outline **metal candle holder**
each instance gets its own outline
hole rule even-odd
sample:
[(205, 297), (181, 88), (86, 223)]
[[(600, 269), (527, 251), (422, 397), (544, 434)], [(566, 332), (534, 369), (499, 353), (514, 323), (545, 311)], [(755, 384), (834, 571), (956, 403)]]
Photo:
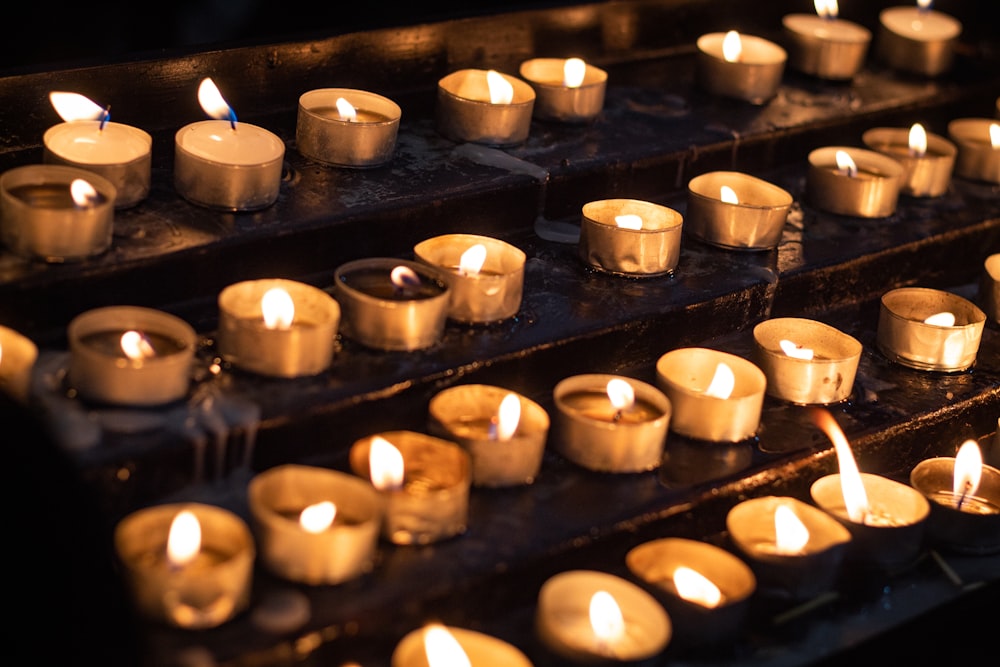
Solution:
[(27, 337), (12, 329), (0, 325), (0, 392), (4, 392), (21, 403), (27, 403), (32, 390), (34, 369), (38, 354), (37, 345)]
[(936, 197), (944, 194), (948, 190), (958, 151), (957, 146), (943, 137), (927, 132), (927, 147), (925, 155), (912, 155), (909, 148), (909, 129), (881, 127), (867, 130), (862, 136), (862, 142), (870, 149), (888, 156), (898, 161), (903, 167), (901, 190), (903, 194), (918, 197)]
[[(671, 208), (644, 201), (631, 199), (606, 199), (587, 203), (583, 205), (578, 249), (580, 257), (594, 268), (613, 274), (637, 277), (653, 277), (673, 273), (679, 261), (683, 216)], [(633, 229), (617, 226), (615, 216), (637, 215), (642, 218), (642, 229)]]
[[(390, 162), (394, 154), (401, 115), (400, 106), (388, 98), (366, 91), (341, 88), (322, 88), (303, 93), (299, 98), (296, 131), (296, 145), (299, 152), (305, 157), (327, 165), (362, 168), (377, 167)], [(337, 109), (338, 98), (343, 98), (355, 108), (356, 116), (354, 120), (342, 119)]]
[[(975, 362), (987, 315), (971, 302), (957, 295), (941, 290), (917, 287), (892, 289), (881, 297), (876, 346), (890, 359), (903, 365), (921, 370), (950, 372), (963, 371), (971, 367)], [(955, 316), (955, 326), (943, 326), (924, 322), (929, 316), (948, 311)]]
[[(831, 146), (816, 149), (808, 154), (807, 192), (810, 202), (818, 208), (836, 214), (870, 218), (880, 218), (892, 215), (896, 210), (903, 177), (903, 166), (894, 159), (874, 151), (844, 146)], [(857, 166), (857, 175), (852, 176), (839, 171), (836, 162), (836, 154), (839, 150), (846, 152)]]
[(931, 77), (941, 74), (950, 69), (954, 60), (955, 43), (963, 28), (959, 21), (943, 13), (914, 6), (901, 6), (883, 9), (879, 15), (879, 30), (877, 38), (877, 55), (881, 60), (894, 69)]
[(983, 309), (994, 323), (1000, 323), (1000, 253), (993, 253), (985, 259), (979, 286), (979, 301)]
[(816, 14), (795, 13), (784, 16), (782, 22), (788, 49), (788, 62), (790, 67), (809, 75), (828, 80), (847, 80), (853, 78), (863, 67), (872, 37), (871, 31), (856, 23), (838, 18), (822, 17)]
[(535, 118), (569, 123), (585, 123), (593, 121), (602, 111), (604, 104), (607, 79), (607, 71), (586, 63), (582, 83), (578, 86), (570, 87), (563, 84), (565, 59), (560, 58), (535, 58), (524, 61), (519, 68), (520, 76), (528, 82), (536, 92), (536, 99), (533, 112)]
[(742, 56), (737, 62), (729, 62), (723, 57), (722, 44), (726, 33), (719, 32), (702, 35), (697, 41), (696, 77), (701, 87), (711, 94), (740, 99), (755, 104), (764, 104), (775, 96), (781, 83), (787, 58), (787, 52), (777, 44), (759, 37), (748, 35), (740, 35), (742, 46)]
[(934, 457), (920, 462), (911, 470), (910, 484), (927, 497), (931, 506), (927, 529), (929, 538), (946, 549), (960, 553), (980, 555), (1000, 552), (1000, 470), (987, 465), (982, 466), (978, 490), (963, 502), (964, 509), (959, 507), (953, 491), (955, 457)]
[(534, 89), (523, 80), (503, 73), (499, 73), (513, 88), (513, 98), (510, 104), (494, 104), (490, 100), (486, 69), (462, 69), (454, 72), (440, 79), (437, 86), (437, 98), (435, 117), (437, 131), (449, 140), (504, 147), (522, 144), (528, 138), (536, 95)]
[(969, 180), (994, 184), (1000, 184), (1000, 147), (993, 147), (990, 136), (990, 126), (1000, 121), (983, 118), (958, 118), (948, 123), (948, 135), (958, 148), (958, 153), (954, 171), (956, 175)]
[[(687, 209), (684, 222), (686, 232), (710, 244), (729, 249), (746, 250), (761, 250), (774, 248), (779, 244), (789, 209), (794, 198), (785, 190), (766, 181), (744, 173), (728, 171), (716, 171), (693, 177), (688, 184)], [(731, 188), (737, 197), (738, 203), (725, 202), (719, 197), (723, 185)]]

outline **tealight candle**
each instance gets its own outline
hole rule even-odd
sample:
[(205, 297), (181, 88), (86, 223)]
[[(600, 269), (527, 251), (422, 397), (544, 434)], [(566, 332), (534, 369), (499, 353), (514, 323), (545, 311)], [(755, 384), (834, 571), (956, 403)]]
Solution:
[(892, 215), (896, 211), (903, 175), (903, 166), (895, 159), (874, 151), (843, 146), (831, 146), (813, 150), (808, 154), (807, 194), (811, 203), (818, 208), (836, 214), (870, 218), (880, 218)]
[(470, 455), (456, 443), (432, 436), (406, 430), (388, 432), (363, 438), (354, 443), (349, 454), (352, 471), (358, 476), (369, 479), (382, 495), (384, 506), (382, 535), (394, 544), (427, 544), (450, 538), (465, 532), (467, 527), (469, 494), (471, 484)]
[(248, 123), (237, 122), (235, 114), (210, 78), (205, 78), (199, 86), (199, 101), (205, 113), (214, 119), (192, 123), (181, 128), (175, 136), (174, 187), (183, 198), (194, 204), (225, 211), (254, 211), (268, 207), (276, 201), (279, 193), (285, 148), (283, 141), (270, 131)]
[(7, 327), (0, 325), (0, 392), (4, 392), (21, 403), (26, 403), (30, 395), (33, 383), (32, 377), (38, 353), (37, 345), (27, 337), (16, 331)]
[(89, 310), (73, 318), (68, 325), (69, 357), (68, 380), (72, 389), (85, 399), (103, 403), (136, 406), (154, 406), (169, 403), (184, 397), (188, 392), (196, 341), (195, 331), (187, 322), (170, 314), (149, 308), (132, 306), (110, 306)]
[(437, 393), (429, 403), (428, 429), (432, 434), (457, 443), (470, 453), (473, 485), (487, 487), (501, 487), (533, 483), (540, 470), (550, 424), (548, 413), (539, 405), (526, 397), (499, 387), (480, 384), (466, 384), (452, 387)]
[(600, 663), (641, 661), (658, 655), (667, 647), (673, 634), (671, 620), (664, 608), (653, 596), (629, 581), (608, 573), (588, 570), (568, 570), (550, 577), (539, 590), (535, 616), (535, 632), (545, 646), (561, 658), (578, 663)]
[(328, 165), (365, 168), (381, 166), (391, 161), (395, 149), (401, 114), (400, 106), (388, 98), (367, 91), (338, 88), (325, 88), (308, 91), (299, 97), (296, 131), (296, 147), (303, 156)]
[(609, 273), (637, 277), (651, 277), (671, 274), (676, 268), (679, 261), (683, 216), (673, 209), (645, 201), (630, 199), (607, 199), (587, 203), (583, 205), (578, 248), (580, 257), (592, 267)]
[(341, 328), (347, 336), (370, 348), (407, 351), (427, 348), (437, 342), (443, 334), (448, 314), (450, 291), (446, 280), (439, 269), (421, 263), (391, 258), (368, 258), (348, 262), (335, 269), (335, 294), (343, 314)]
[(863, 348), (859, 341), (829, 325), (811, 319), (786, 317), (765, 320), (754, 327), (755, 354), (754, 359), (767, 378), (766, 393), (776, 398), (798, 404), (830, 404), (846, 400), (850, 395)]
[(657, 598), (664, 606), (674, 626), (674, 642), (691, 646), (712, 642), (732, 640), (742, 628), (751, 599), (756, 589), (756, 578), (751, 569), (739, 558), (721, 548), (699, 541), (681, 538), (663, 538), (643, 543), (626, 553), (626, 564), (631, 573), (656, 591)]
[(932, 0), (917, 0), (916, 5), (907, 7), (902, 6), (883, 9), (879, 15), (880, 28), (877, 40), (877, 52), (881, 60), (895, 69), (926, 76), (936, 76), (950, 69), (954, 59), (954, 45), (962, 30), (962, 24), (952, 16), (931, 9)]
[(44, 154), (43, 162), (68, 165), (96, 173), (111, 182), (116, 191), (115, 206), (120, 209), (132, 206), (146, 198), (150, 190), (152, 138), (147, 132), (132, 126), (110, 121), (110, 109), (101, 107), (84, 96), (74, 93), (53, 91), (50, 95), (50, 101), (64, 122), (49, 128), (43, 135)]
[(450, 295), (448, 317), (457, 322), (472, 324), (487, 324), (501, 321), (515, 316), (521, 306), (526, 256), (522, 250), (499, 239), (471, 234), (446, 234), (420, 242), (413, 248), (415, 259), (444, 270), (443, 276), (449, 286)]
[(537, 95), (533, 111), (535, 118), (572, 123), (592, 122), (601, 112), (604, 104), (607, 78), (607, 72), (578, 58), (536, 58), (523, 61), (519, 70), (520, 76), (530, 84)]
[(928, 133), (918, 122), (909, 129), (899, 128), (872, 128), (862, 134), (862, 142), (870, 149), (886, 155), (898, 161), (903, 167), (901, 193), (917, 197), (937, 197), (948, 191), (958, 151), (957, 146), (945, 138), (935, 134)]
[(959, 118), (948, 123), (948, 133), (959, 149), (955, 168), (956, 175), (969, 180), (996, 184), (1000, 184), (1000, 121), (976, 118)]
[(314, 375), (326, 370), (332, 361), (340, 317), (340, 305), (325, 291), (300, 282), (283, 279), (260, 279), (240, 282), (226, 287), (218, 296), (219, 318), (216, 345), (223, 359), (240, 368), (262, 375), (287, 378)]
[(844, 525), (853, 536), (844, 559), (888, 570), (910, 564), (922, 549), (930, 507), (926, 498), (912, 487), (879, 475), (859, 472), (848, 441), (831, 414), (824, 409), (816, 408), (814, 414), (817, 425), (826, 433), (834, 445), (840, 471), (820, 478), (810, 486), (810, 494), (815, 504), (830, 514)]
[(565, 378), (554, 387), (553, 396), (556, 409), (555, 424), (555, 443), (559, 452), (569, 460), (594, 471), (626, 473), (650, 470), (660, 466), (671, 416), (671, 406), (665, 395), (652, 385), (634, 379), (606, 374), (585, 374)]
[(781, 21), (788, 44), (788, 62), (791, 67), (806, 74), (829, 80), (845, 80), (853, 78), (863, 66), (872, 37), (868, 29), (856, 23), (838, 18), (839, 10), (837, 0), (815, 0), (816, 14), (795, 13), (784, 16)]
[(462, 69), (445, 76), (438, 81), (435, 117), (437, 131), (450, 140), (502, 147), (518, 145), (528, 138), (536, 95), (534, 90), (526, 81), (494, 70)]
[(458, 666), (464, 664), (477, 667), (531, 667), (532, 663), (520, 649), (498, 638), (468, 629), (432, 623), (406, 634), (394, 649), (391, 658), (391, 667), (438, 667), (446, 665)]
[(960, 553), (983, 554), (1000, 552), (1000, 470), (984, 464), (978, 444), (975, 440), (967, 440), (959, 448), (955, 457), (934, 457), (920, 462), (911, 471), (910, 484), (928, 498), (931, 507), (927, 531), (934, 542), (946, 548)]
[(759, 426), (767, 380), (762, 370), (750, 361), (732, 354), (705, 348), (681, 348), (663, 354), (656, 363), (657, 383), (669, 399), (674, 410), (670, 430), (693, 439), (715, 442), (738, 442), (754, 436)]
[(356, 476), (313, 466), (286, 464), (257, 473), (248, 484), (247, 497), (261, 556), (271, 571), (286, 579), (311, 585), (332, 585), (356, 578), (372, 570), (381, 526), (382, 502), (372, 485)]
[(979, 288), (979, 301), (983, 309), (994, 323), (1000, 323), (1000, 253), (995, 253), (988, 256), (984, 261), (983, 269), (981, 273)]
[(971, 302), (957, 295), (941, 290), (917, 287), (893, 289), (882, 296), (877, 331), (877, 346), (888, 358), (903, 365), (922, 370), (951, 372), (968, 370), (975, 362), (986, 321), (986, 314)]
[(775, 96), (780, 85), (787, 59), (787, 53), (781, 46), (759, 37), (741, 34), (735, 31), (704, 34), (697, 41), (697, 79), (700, 85), (710, 93), (744, 100), (753, 104), (763, 104)]
[(719, 247), (742, 250), (759, 250), (775, 248), (780, 242), (787, 215), (793, 201), (792, 195), (783, 189), (766, 181), (741, 172), (717, 171), (696, 176), (689, 181), (687, 191), (687, 210), (685, 214), (685, 231), (698, 239)]
[(155, 506), (133, 512), (119, 522), (114, 531), (114, 544), (123, 568), (124, 577), (139, 612), (151, 619), (190, 629), (205, 629), (222, 625), (249, 606), (255, 548), (249, 527), (235, 514), (220, 507), (198, 503), (176, 503)]
[(90, 171), (63, 165), (28, 165), (13, 168), (0, 175), (0, 234), (5, 245), (19, 256), (55, 263), (79, 261), (102, 254), (110, 248), (112, 241), (116, 190), (110, 181)]
[(765, 496), (743, 501), (732, 508), (726, 516), (726, 527), (732, 541), (749, 562), (762, 591), (773, 596), (801, 600), (813, 598), (832, 589), (838, 577), (851, 536), (849, 531), (828, 513), (791, 497)]

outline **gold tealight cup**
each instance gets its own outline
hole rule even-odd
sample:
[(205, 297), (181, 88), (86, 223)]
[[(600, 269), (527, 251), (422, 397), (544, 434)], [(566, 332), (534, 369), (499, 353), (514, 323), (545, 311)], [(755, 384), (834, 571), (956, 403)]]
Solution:
[(367, 91), (341, 88), (322, 88), (303, 93), (299, 99), (296, 132), (296, 147), (303, 156), (321, 163), (336, 166), (366, 168), (381, 166), (391, 161), (395, 149), (401, 113), (400, 106), (388, 98)]
[(949, 292), (929, 288), (906, 287), (892, 290), (882, 296), (877, 332), (877, 346), (890, 360), (920, 370), (954, 372), (967, 370), (975, 363), (987, 315), (970, 301)]
[(863, 67), (873, 34), (865, 27), (853, 22), (838, 18), (835, 12), (832, 16), (815, 14), (795, 13), (783, 16), (782, 21), (789, 54), (789, 66), (803, 73), (823, 79), (834, 80), (847, 80), (853, 78)]
[[(437, 131), (449, 140), (504, 147), (522, 144), (528, 137), (536, 96), (534, 89), (526, 82), (518, 78), (492, 70), (462, 69), (447, 75), (438, 81), (435, 119)], [(504, 97), (504, 87), (508, 91)]]
[[(701, 87), (711, 94), (739, 99), (758, 105), (766, 103), (775, 96), (781, 83), (787, 58), (787, 52), (777, 44), (759, 37), (739, 34), (732, 31), (705, 34), (697, 39), (696, 77)], [(727, 50), (728, 44), (736, 44), (735, 55), (729, 54)]]
[(979, 302), (990, 319), (995, 323), (1000, 323), (1000, 253), (993, 253), (985, 259), (979, 287)]
[(766, 393), (776, 398), (798, 404), (829, 404), (841, 402), (850, 396), (863, 348), (859, 341), (829, 325), (809, 319), (788, 317), (765, 320), (754, 327), (755, 354), (754, 359), (767, 378)]
[(650, 277), (670, 274), (675, 270), (679, 261), (683, 216), (671, 208), (644, 201), (631, 199), (609, 199), (590, 202), (583, 206), (578, 249), (581, 258), (592, 267), (613, 274), (637, 277)]
[(949, 122), (947, 131), (950, 138), (958, 146), (958, 153), (954, 171), (957, 176), (973, 181), (1000, 184), (1000, 121), (986, 118), (960, 118)]
[(0, 325), (0, 392), (4, 392), (19, 402), (24, 403), (28, 401), (32, 389), (34, 368), (38, 355), (37, 345), (31, 340), (17, 331)]
[(877, 53), (880, 59), (894, 69), (930, 77), (939, 75), (951, 68), (955, 53), (955, 43), (962, 30), (962, 24), (953, 17), (929, 8), (914, 6), (888, 7), (879, 13), (879, 30), (877, 38)]
[(903, 166), (901, 193), (917, 197), (937, 197), (947, 192), (954, 167), (958, 150), (955, 144), (941, 136), (924, 132), (925, 147), (920, 150), (915, 150), (910, 148), (915, 129), (879, 127), (867, 130), (862, 136), (862, 142), (870, 149), (893, 158)]
[[(535, 89), (536, 99), (533, 111), (535, 118), (570, 123), (584, 123), (593, 121), (603, 109), (607, 79), (607, 72), (579, 59), (545, 58), (534, 58), (525, 61), (520, 65), (519, 74)], [(579, 81), (571, 81), (573, 63), (579, 68)]]
[(685, 225), (686, 232), (710, 244), (729, 249), (748, 250), (771, 249), (778, 246), (793, 197), (787, 191), (766, 181), (741, 172), (717, 171), (696, 176), (689, 181)]
[[(843, 146), (832, 146), (815, 149), (808, 154), (807, 193), (809, 200), (815, 207), (831, 213), (868, 218), (888, 217), (896, 211), (903, 177), (903, 166), (895, 159), (874, 151)], [(840, 166), (837, 160), (846, 155), (853, 168)]]
[(429, 623), (422, 627), (411, 631), (395, 646), (391, 658), (390, 667), (430, 667), (447, 663), (452, 657), (457, 661), (461, 655), (469, 664), (481, 667), (532, 667), (531, 661), (520, 649), (498, 638), (472, 630), (433, 623)]

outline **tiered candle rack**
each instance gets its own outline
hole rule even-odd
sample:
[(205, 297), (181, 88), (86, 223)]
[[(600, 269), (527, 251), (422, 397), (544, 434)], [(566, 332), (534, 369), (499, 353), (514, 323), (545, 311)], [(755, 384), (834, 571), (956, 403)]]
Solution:
[[(468, 381), (511, 387), (550, 409), (554, 383), (576, 373), (618, 373), (653, 383), (655, 359), (673, 348), (698, 345), (749, 355), (752, 325), (771, 316), (809, 316), (840, 327), (865, 345), (852, 399), (833, 407), (864, 469), (903, 480), (924, 457), (950, 455), (964, 438), (978, 439), (994, 466), (1000, 453), (994, 441), (1000, 409), (1000, 334), (989, 322), (974, 370), (953, 374), (919, 372), (893, 364), (874, 348), (878, 298), (903, 284), (942, 288), (976, 299), (984, 258), (1000, 249), (997, 188), (957, 179), (946, 195), (930, 200), (905, 199), (888, 219), (864, 220), (817, 212), (804, 198), (805, 155), (822, 145), (859, 145), (864, 129), (921, 122), (940, 131), (956, 116), (993, 116), (1000, 88), (995, 45), (970, 21), (954, 71), (932, 80), (901, 75), (871, 61), (851, 83), (830, 84), (788, 71), (777, 98), (763, 107), (725, 101), (699, 90), (694, 79), (694, 40), (718, 26), (722, 8), (745, 30), (775, 36), (792, 3), (750, 10), (735, 3), (601, 3), (146, 60), (0, 77), (1, 169), (40, 161), (42, 132), (57, 120), (48, 105), (48, 90), (74, 90), (113, 104), (117, 119), (143, 127), (154, 136), (152, 188), (148, 200), (116, 214), (113, 249), (84, 263), (46, 265), (0, 253), (0, 322), (32, 338), (41, 347), (34, 400), (103, 502), (109, 526), (134, 509), (175, 499), (206, 499), (245, 514), (245, 485), (251, 474), (285, 462), (308, 463), (347, 470), (347, 450), (358, 437), (394, 429), (425, 430), (429, 398), (444, 388)], [(543, 664), (553, 664), (531, 632), (534, 597), (545, 577), (576, 566), (624, 574), (624, 553), (633, 545), (668, 534), (726, 545), (725, 514), (741, 498), (770, 494), (808, 498), (809, 483), (837, 466), (830, 444), (801, 408), (767, 399), (759, 435), (750, 442), (717, 446), (669, 436), (665, 462), (658, 471), (634, 475), (590, 474), (549, 451), (534, 485), (506, 490), (473, 489), (468, 534), (428, 548), (384, 545), (372, 574), (335, 587), (292, 586), (257, 566), (251, 610), (218, 629), (196, 632), (143, 623), (141, 642), (151, 665), (174, 664), (193, 649), (207, 650), (219, 665), (387, 663), (392, 647), (405, 633), (432, 618), (502, 636)], [(523, 303), (515, 319), (491, 326), (449, 326), (441, 343), (421, 352), (375, 352), (343, 339), (329, 371), (311, 379), (269, 380), (227, 367), (212, 373), (218, 291), (239, 280), (286, 276), (330, 290), (334, 268), (349, 260), (373, 256), (409, 257), (416, 242), (453, 231), (498, 236), (528, 253)], [(747, 253), (722, 250), (685, 237), (675, 276), (636, 280), (597, 273), (579, 259), (572, 236), (584, 202), (612, 196), (646, 199), (684, 210), (684, 187), (692, 176), (716, 169), (742, 170), (783, 186), (797, 202), (777, 250)], [(669, 650), (664, 660), (757, 665), (808, 664), (849, 651), (855, 635), (871, 639), (972, 595), (975, 583), (997, 584), (998, 556), (949, 558), (944, 568), (934, 553), (902, 571), (844, 580), (837, 599), (780, 628), (757, 620), (731, 645), (692, 655)], [(62, 392), (66, 322), (85, 309), (112, 304), (147, 305), (186, 318), (202, 336), (190, 400), (179, 406), (125, 413), (86, 406)], [(433, 128), (434, 83), (459, 66), (487, 66), (512, 73), (528, 57), (572, 53), (609, 70), (606, 109), (592, 125), (534, 122), (525, 145), (501, 150), (444, 140)], [(282, 190), (275, 205), (255, 213), (218, 213), (183, 202), (172, 187), (173, 132), (201, 115), (194, 92), (204, 76), (212, 76), (246, 120), (275, 131), (288, 145)], [(387, 94), (404, 109), (396, 155), (386, 168), (352, 170), (316, 165), (295, 152), (295, 109), (300, 93), (324, 86), (349, 86)], [(263, 630), (256, 611), (308, 600), (309, 620), (277, 631)], [(875, 604), (891, 588), (891, 605)]]

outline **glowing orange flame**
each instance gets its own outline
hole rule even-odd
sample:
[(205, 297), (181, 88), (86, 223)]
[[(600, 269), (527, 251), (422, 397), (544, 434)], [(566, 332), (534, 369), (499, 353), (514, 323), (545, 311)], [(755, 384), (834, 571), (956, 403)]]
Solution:
[(799, 554), (808, 542), (810, 535), (808, 529), (795, 513), (789, 506), (783, 504), (776, 507), (774, 516), (775, 530), (775, 549), (777, 553), (785, 555)]
[(617, 410), (625, 410), (630, 408), (634, 405), (635, 399), (634, 389), (626, 380), (619, 378), (614, 378), (609, 380), (606, 386), (606, 391), (610, 401)]
[(734, 190), (730, 186), (724, 185), (720, 187), (720, 200), (725, 203), (732, 204), (739, 204), (739, 200)]
[(924, 323), (943, 327), (951, 327), (955, 325), (956, 319), (955, 315), (950, 312), (940, 312), (927, 317), (924, 321)]
[(853, 177), (857, 175), (858, 169), (854, 161), (846, 151), (841, 150), (837, 150), (835, 154), (837, 169), (841, 174)]
[(718, 606), (722, 599), (721, 591), (711, 580), (695, 570), (684, 566), (676, 567), (673, 576), (673, 582), (678, 595), (687, 601), (695, 603), (707, 608), (714, 608)]
[(490, 102), (493, 104), (510, 104), (513, 99), (514, 92), (512, 84), (501, 74), (493, 70), (487, 71), (487, 83), (490, 95)]
[(810, 360), (814, 358), (814, 351), (810, 348), (805, 348), (789, 340), (783, 339), (779, 341), (779, 345), (784, 353), (788, 356), (797, 359)]
[(831, 414), (827, 410), (817, 408), (813, 412), (816, 423), (827, 435), (834, 445), (838, 460), (842, 493), (849, 520), (863, 524), (870, 510), (867, 493), (863, 485), (861, 476), (849, 444), (843, 432)]
[(283, 330), (291, 327), (295, 313), (295, 307), (293, 299), (285, 289), (276, 287), (268, 290), (262, 297), (261, 302), (262, 317), (266, 328)]
[(167, 558), (170, 564), (176, 567), (182, 567), (193, 561), (200, 551), (202, 539), (200, 522), (192, 512), (185, 510), (178, 513), (172, 521), (169, 530), (167, 542)]
[(302, 529), (309, 533), (316, 534), (320, 533), (328, 529), (332, 524), (335, 518), (337, 509), (334, 503), (330, 501), (323, 501), (306, 507), (300, 512), (299, 522)]
[(908, 143), (911, 154), (917, 157), (922, 157), (926, 154), (927, 148), (927, 135), (923, 126), (916, 122), (910, 129), (908, 137)]
[(50, 101), (58, 114), (63, 120), (69, 122), (83, 120), (99, 120), (104, 117), (106, 110), (88, 98), (78, 93), (52, 91), (49, 95)]
[(617, 227), (625, 229), (638, 230), (642, 229), (643, 223), (641, 216), (634, 214), (623, 214), (615, 216), (615, 222)]
[(520, 400), (516, 394), (508, 393), (501, 402), (498, 412), (497, 425), (497, 439), (504, 441), (510, 440), (515, 433), (519, 424), (521, 415), (521, 405)]
[(417, 273), (412, 269), (406, 266), (401, 265), (393, 268), (390, 274), (390, 279), (393, 285), (398, 289), (402, 289), (408, 286), (412, 287), (420, 285), (420, 279)]
[(602, 590), (595, 592), (591, 598), (589, 608), (589, 616), (592, 630), (599, 641), (603, 643), (613, 643), (621, 639), (625, 633), (625, 621), (618, 603), (610, 593)]
[(742, 41), (738, 32), (734, 30), (729, 30), (725, 36), (722, 45), (723, 57), (726, 62), (734, 63), (739, 61), (742, 55)]
[(370, 475), (373, 485), (380, 490), (392, 490), (402, 488), (404, 479), (404, 462), (402, 454), (394, 445), (380, 436), (374, 436), (372, 440), (369, 455), (369, 463)]
[(485, 245), (481, 244), (474, 244), (462, 253), (459, 263), (459, 274), (474, 276), (478, 275), (485, 263), (487, 252)]
[(198, 93), (198, 99), (201, 106), (207, 115), (213, 118), (223, 120), (232, 120), (232, 110), (211, 78), (205, 78), (200, 82)]
[(735, 387), (735, 375), (732, 369), (726, 364), (720, 362), (717, 366), (712, 379), (708, 387), (705, 391), (706, 395), (721, 399), (728, 399), (731, 395)]
[(424, 635), (425, 655), (429, 667), (471, 667), (471, 662), (465, 651), (452, 633), (441, 624), (430, 624), (425, 628)]
[(1000, 148), (1000, 124), (995, 123), (991, 123), (989, 127), (990, 142), (993, 149), (997, 149)]
[(586, 69), (586, 64), (581, 58), (568, 58), (564, 64), (564, 86), (571, 88), (577, 88), (582, 84), (585, 77)]
[(978, 490), (981, 479), (983, 463), (980, 449), (976, 441), (971, 439), (966, 441), (961, 445), (955, 458), (953, 487), (954, 493), (960, 497), (971, 495)]
[(120, 347), (127, 358), (134, 361), (138, 361), (155, 356), (155, 351), (150, 342), (141, 332), (130, 330), (123, 333), (120, 339)]
[(347, 100), (341, 97), (338, 97), (335, 103), (341, 120), (348, 121), (355, 121), (357, 117), (356, 108)]
[(77, 178), (72, 181), (70, 185), (71, 196), (76, 206), (83, 208), (89, 207), (95, 203), (98, 198), (98, 194), (95, 188), (86, 180)]
[(814, 0), (815, 9), (819, 17), (833, 19), (837, 17), (839, 12), (839, 9), (837, 0)]

